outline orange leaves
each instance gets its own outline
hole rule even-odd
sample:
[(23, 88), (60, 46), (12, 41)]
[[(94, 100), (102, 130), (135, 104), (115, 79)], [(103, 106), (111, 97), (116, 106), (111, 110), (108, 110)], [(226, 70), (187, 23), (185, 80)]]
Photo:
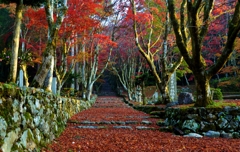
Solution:
[(67, 61), (68, 65), (72, 64), (76, 57), (74, 56), (67, 56)]
[(33, 58), (32, 62), (34, 63), (38, 63), (38, 64), (42, 63), (42, 57), (39, 55), (33, 54)]
[(150, 8), (151, 10), (151, 12), (155, 13), (153, 14), (158, 14), (159, 12), (159, 10), (155, 7)]
[(155, 0), (153, 1), (161, 7), (165, 7), (165, 2), (161, 0)]
[(148, 24), (152, 21), (153, 17), (151, 14), (147, 13), (144, 13), (140, 12), (142, 13), (137, 13), (137, 16), (136, 14), (135, 18), (138, 23)]
[(218, 83), (218, 87), (224, 86), (228, 86), (231, 85), (231, 81), (223, 81), (225, 82), (220, 82)]
[(91, 57), (91, 54), (87, 52), (78, 52), (78, 55), (77, 53), (76, 58), (77, 62), (82, 62)]
[(236, 66), (229, 66), (222, 68), (223, 69), (219, 72), (222, 73), (230, 73), (234, 72), (238, 70), (238, 67)]
[(240, 53), (240, 38), (238, 36), (235, 41), (235, 44), (234, 49), (237, 50), (238, 53)]
[(220, 53), (216, 53), (215, 55), (216, 57), (220, 57), (222, 55)]
[(212, 13), (215, 14), (220, 14), (224, 11), (220, 8), (215, 8), (217, 9), (214, 9)]

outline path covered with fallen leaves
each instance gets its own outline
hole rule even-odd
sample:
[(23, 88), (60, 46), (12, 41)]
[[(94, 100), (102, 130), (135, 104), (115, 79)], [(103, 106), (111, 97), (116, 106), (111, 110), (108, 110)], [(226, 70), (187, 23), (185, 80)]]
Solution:
[(240, 139), (209, 138), (205, 137), (201, 138), (194, 138), (178, 136), (171, 133), (159, 132), (159, 126), (156, 125), (157, 119), (153, 118), (149, 115), (135, 110), (124, 103), (121, 98), (115, 97), (98, 97), (96, 103), (89, 109), (81, 112), (75, 115), (69, 120), (66, 128), (59, 138), (55, 139), (48, 147), (42, 149), (42, 152), (175, 152), (179, 151), (186, 152), (190, 151), (193, 152), (240, 152)]

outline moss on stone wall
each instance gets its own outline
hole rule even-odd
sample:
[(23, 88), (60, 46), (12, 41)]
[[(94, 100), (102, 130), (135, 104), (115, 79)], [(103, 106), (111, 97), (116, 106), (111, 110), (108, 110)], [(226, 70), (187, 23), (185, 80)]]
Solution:
[(41, 89), (22, 87), (24, 88), (19, 88), (14, 85), (4, 84), (0, 84), (0, 116), (1, 120), (0, 129), (0, 151), (9, 152), (15, 150), (22, 151), (26, 151), (39, 150), (41, 146), (45, 145), (61, 134), (65, 127), (67, 121), (71, 116), (80, 111), (88, 108), (93, 104), (95, 100), (87, 101), (83, 101), (75, 99), (67, 98), (63, 98), (54, 95)]
[(240, 132), (240, 107), (234, 106), (217, 107), (219, 106), (215, 107), (200, 107), (178, 108), (167, 108), (166, 111), (166, 116), (165, 125), (168, 126), (173, 126), (179, 129), (185, 133), (186, 134), (190, 132), (195, 133), (204, 134), (209, 131), (212, 131), (219, 132), (220, 137), (224, 132), (224, 134), (228, 133), (231, 137), (239, 138)]

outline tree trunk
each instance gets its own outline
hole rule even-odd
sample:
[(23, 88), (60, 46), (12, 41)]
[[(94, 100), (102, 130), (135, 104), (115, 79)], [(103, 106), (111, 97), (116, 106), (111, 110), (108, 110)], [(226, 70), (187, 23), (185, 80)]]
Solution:
[[(32, 86), (37, 88), (38, 87), (42, 87), (44, 84), (45, 79), (49, 71), (51, 66), (52, 66), (52, 60), (54, 57), (52, 54), (53, 49), (52, 46), (47, 46), (46, 50), (45, 51), (43, 62), (34, 78), (33, 83), (32, 81)], [(50, 51), (47, 51), (48, 50)]]
[[(176, 18), (175, 9), (176, 11), (174, 0), (167, 0), (168, 5), (168, 9), (172, 23), (178, 47), (189, 67), (193, 72), (195, 78), (197, 95), (196, 100), (195, 106), (206, 106), (212, 103), (211, 96), (209, 81), (212, 76), (219, 72), (226, 63), (230, 57), (233, 51), (233, 46), (236, 38), (240, 30), (240, 2), (236, 1), (235, 11), (232, 17), (231, 21), (228, 22), (229, 28), (227, 36), (227, 40), (221, 55), (216, 62), (212, 66), (208, 67), (201, 53), (204, 38), (208, 30), (211, 18), (210, 18), (212, 10), (214, 6), (214, 0), (202, 1), (182, 1), (180, 12), (180, 24), (178, 19)], [(191, 46), (186, 44), (189, 44), (186, 38), (188, 34), (191, 38)], [(184, 14), (185, 10), (187, 13), (187, 22), (185, 17)], [(199, 15), (205, 16), (200, 19)], [(202, 9), (202, 4), (204, 4), (204, 9)], [(186, 27), (186, 21), (188, 25)], [(204, 24), (198, 24), (202, 22)]]
[(27, 70), (27, 66), (28, 65), (25, 64), (21, 65), (21, 67), (23, 72), (24, 80), (24, 84), (27, 88), (29, 86), (28, 79)]
[[(76, 91), (79, 91), (79, 76), (75, 78), (75, 87)], [(79, 69), (80, 71), (79, 62), (77, 62), (75, 66), (75, 72), (78, 76), (80, 74)], [(78, 44), (76, 44), (75, 47), (75, 54), (77, 55), (79, 52)], [(76, 33), (76, 37), (77, 39), (77, 35)]]
[(206, 107), (208, 105), (212, 104), (213, 102), (210, 89), (209, 79), (204, 76), (200, 76), (200, 75), (196, 77), (195, 76), (196, 90), (196, 101), (195, 106), (200, 107)]
[(13, 40), (12, 53), (10, 65), (10, 71), (9, 80), (14, 83), (16, 82), (17, 74), (18, 60), (18, 56), (19, 44), (20, 34), (22, 19), (23, 0), (20, 0), (20, 2), (21, 3), (17, 4), (16, 9), (15, 28), (15, 30), (13, 36)]
[[(133, 23), (133, 27), (135, 39), (136, 46), (138, 47), (139, 51), (145, 59), (150, 68), (155, 80), (159, 90), (161, 91), (162, 97), (162, 102), (166, 104), (170, 102), (170, 98), (168, 90), (168, 83), (172, 74), (180, 65), (182, 61), (182, 58), (180, 54), (176, 62), (168, 61), (167, 58), (167, 54), (169, 50), (168, 45), (168, 36), (170, 32), (169, 17), (168, 11), (166, 14), (166, 18), (164, 30), (164, 34), (163, 36), (159, 35), (159, 39), (160, 41), (160, 36), (163, 40), (163, 53), (160, 58), (161, 68), (161, 72), (159, 71), (158, 70), (155, 64), (155, 59), (154, 59), (156, 54), (159, 55), (159, 50), (161, 50), (162, 49), (157, 47), (160, 47), (155, 44), (157, 44), (156, 42), (153, 44), (157, 46), (153, 46), (152, 47), (151, 41), (152, 43), (151, 35), (155, 32), (153, 26), (154, 28), (153, 21), (148, 27), (150, 32), (147, 34), (149, 34), (148, 43), (144, 44), (142, 44), (142, 39), (145, 38), (140, 36), (142, 35), (138, 33), (138, 27), (136, 19), (137, 11), (135, 3), (135, 1), (133, 0), (130, 1), (132, 8), (132, 13), (134, 14)], [(173, 65), (172, 67), (167, 66), (170, 64), (174, 64)], [(155, 49), (151, 49), (154, 48), (155, 47)]]
[(58, 81), (57, 86), (57, 95), (60, 95), (61, 94), (62, 84), (62, 83)]
[(92, 83), (88, 85), (87, 94), (87, 100), (90, 101), (91, 99), (92, 92), (93, 88), (93, 83)]
[(86, 85), (87, 87), (86, 77), (87, 73), (86, 75), (86, 63), (85, 48), (85, 44), (83, 44), (82, 49), (82, 59), (81, 74), (81, 82), (82, 86), (81, 84), (82, 88), (81, 87), (82, 91), (82, 95), (83, 99), (86, 99)]
[[(75, 90), (75, 79), (74, 78), (72, 78), (72, 83), (71, 83), (71, 93), (73, 93), (74, 94), (74, 90)], [(74, 50), (75, 50), (74, 45), (72, 44), (73, 46), (71, 46), (71, 51), (70, 53), (72, 58), (74, 56)], [(75, 68), (72, 68), (71, 72), (72, 71), (72, 74), (75, 74)], [(71, 64), (72, 67), (74, 65), (74, 60), (73, 59)], [(73, 42), (74, 43), (74, 42)]]
[(158, 88), (160, 91), (161, 99), (161, 103), (166, 104), (170, 102), (170, 98), (169, 94), (168, 85), (167, 86), (168, 83), (169, 82), (165, 83), (157, 83)]
[(131, 91), (128, 89), (127, 88), (128, 96), (129, 100), (133, 100), (132, 97), (132, 91)]
[(185, 81), (187, 85), (188, 86), (189, 86), (189, 82), (187, 78), (186, 74), (184, 74)]
[(44, 55), (42, 64), (34, 78), (32, 85), (34, 87), (42, 87), (44, 84), (45, 79), (49, 71), (53, 65), (51, 65), (55, 63), (51, 61), (54, 59), (56, 46), (56, 41), (57, 35), (62, 23), (64, 18), (67, 11), (67, 0), (60, 1), (60, 2), (62, 6), (58, 11), (58, 14), (56, 19), (54, 19), (54, 15), (53, 14), (54, 10), (54, 6), (51, 0), (47, 0), (45, 6), (45, 10), (47, 18), (48, 24), (48, 39), (47, 46), (44, 52)]
[(147, 101), (145, 93), (145, 85), (144, 80), (141, 85), (143, 86), (141, 86), (142, 88), (142, 101), (143, 105), (146, 105), (147, 103)]

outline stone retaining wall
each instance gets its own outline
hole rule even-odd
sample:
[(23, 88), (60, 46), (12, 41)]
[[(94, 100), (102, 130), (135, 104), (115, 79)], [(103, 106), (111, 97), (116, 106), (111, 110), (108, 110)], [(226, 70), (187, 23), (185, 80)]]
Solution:
[(66, 98), (62, 98), (54, 95), (41, 89), (29, 88), (19, 88), (6, 84), (0, 84), (0, 147), (0, 151), (7, 152), (36, 151), (40, 151), (41, 147), (45, 145), (50, 142), (59, 135), (63, 130), (69, 117), (76, 113), (88, 108), (94, 103), (96, 97), (89, 101), (83, 101), (74, 99)]
[(193, 133), (197, 133), (201, 134), (205, 136), (215, 137), (236, 138), (240, 138), (240, 107), (231, 107), (227, 106), (229, 107), (219, 108), (215, 108), (193, 107), (184, 109), (178, 108), (167, 108), (165, 117), (166, 115), (165, 125), (168, 126), (173, 126), (181, 130), (184, 134)]

